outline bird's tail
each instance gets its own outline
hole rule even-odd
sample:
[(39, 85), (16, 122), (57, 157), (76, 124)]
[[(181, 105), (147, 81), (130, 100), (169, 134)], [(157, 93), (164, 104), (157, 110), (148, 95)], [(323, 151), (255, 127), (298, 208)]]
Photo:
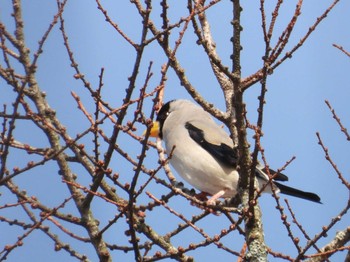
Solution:
[(317, 194), (309, 192), (301, 191), (301, 190), (286, 186), (280, 183), (276, 182), (274, 182), (280, 190), (281, 193), (292, 196), (304, 199), (322, 204), (320, 197)]

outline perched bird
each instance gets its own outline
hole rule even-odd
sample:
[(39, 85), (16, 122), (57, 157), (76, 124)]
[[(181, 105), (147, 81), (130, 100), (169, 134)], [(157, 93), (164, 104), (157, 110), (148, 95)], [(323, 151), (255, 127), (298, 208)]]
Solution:
[[(159, 137), (164, 141), (167, 153), (170, 157), (170, 163), (181, 177), (195, 188), (212, 196), (207, 203), (212, 204), (219, 198), (229, 198), (234, 197), (237, 193), (239, 174), (236, 167), (238, 161), (237, 150), (228, 134), (217, 124), (214, 121), (210, 114), (190, 101), (181, 99), (169, 101), (165, 104), (161, 108), (149, 134), (154, 137)], [(280, 184), (274, 181), (265, 187), (264, 192), (272, 192), (272, 186), (276, 189), (274, 191), (320, 203), (320, 197), (314, 193), (306, 192)], [(263, 168), (259, 166), (256, 169), (256, 175), (260, 189), (267, 183), (269, 179)], [(277, 174), (274, 180), (287, 181), (288, 177), (282, 174)]]

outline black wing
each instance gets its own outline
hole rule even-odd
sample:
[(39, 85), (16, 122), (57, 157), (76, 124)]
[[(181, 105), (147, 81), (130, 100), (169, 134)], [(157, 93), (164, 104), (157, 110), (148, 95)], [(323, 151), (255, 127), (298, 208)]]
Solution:
[[(279, 173), (276, 175), (274, 174), (278, 173), (274, 170), (273, 169), (269, 169), (269, 172), (271, 175), (275, 175), (274, 180), (279, 181), (288, 181), (288, 177), (285, 175), (281, 173)], [(267, 168), (265, 167), (261, 169), (263, 170), (262, 171), (266, 173), (267, 175)]]
[(238, 154), (237, 149), (231, 147), (223, 143), (219, 145), (208, 142), (205, 138), (203, 130), (200, 129), (188, 122), (185, 125), (185, 126), (189, 133), (190, 137), (204, 149), (207, 151), (214, 157), (218, 160), (227, 165), (230, 166), (236, 167), (237, 166), (238, 158)]

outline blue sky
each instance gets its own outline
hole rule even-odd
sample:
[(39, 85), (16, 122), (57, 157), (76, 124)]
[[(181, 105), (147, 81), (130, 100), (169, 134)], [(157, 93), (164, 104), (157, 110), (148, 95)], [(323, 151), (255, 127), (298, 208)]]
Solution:
[[(345, 177), (349, 179), (348, 143), (334, 120), (324, 101), (329, 100), (345, 126), (350, 127), (349, 106), (350, 91), (348, 77), (350, 59), (331, 45), (340, 44), (350, 51), (349, 15), (350, 1), (341, 1), (313, 34), (303, 47), (284, 63), (268, 78), (262, 142), (269, 165), (274, 168), (281, 168), (293, 155), (296, 159), (285, 172), (289, 177), (288, 185), (315, 192), (321, 196), (323, 204), (319, 205), (294, 198), (288, 198), (299, 221), (312, 237), (338, 213), (347, 201), (348, 194), (325, 158), (315, 133), (319, 132), (332, 157)], [(96, 87), (101, 67), (105, 68), (103, 97), (113, 107), (120, 107), (135, 58), (134, 50), (105, 22), (94, 1), (69, 0), (64, 13), (66, 28), (74, 55), (87, 79)], [(88, 128), (89, 123), (78, 109), (69, 92), (74, 91), (80, 96), (85, 106), (93, 113), (94, 103), (79, 81), (73, 78), (74, 72), (70, 65), (60, 32), (57, 25), (44, 45), (44, 52), (39, 60), (37, 78), (40, 86), (47, 94), (48, 101), (68, 130), (72, 137)], [(203, 50), (192, 41), (196, 39), (191, 27), (186, 33), (178, 53), (178, 57), (190, 81), (204, 97), (224, 111), (224, 99)], [(264, 50), (259, 9), (259, 0), (255, 3), (243, 4), (242, 23), (243, 27), (242, 38), (242, 77), (248, 76), (261, 67)], [(19, 177), (14, 181), (27, 190), (28, 194), (35, 194), (48, 205), (57, 205), (69, 193), (63, 187), (55, 166), (50, 164), (45, 167), (40, 167), (26, 175)], [(38, 42), (48, 27), (56, 11), (55, 1), (22, 1), (27, 45), (33, 50), (37, 50)], [(277, 251), (296, 255), (293, 247), (280, 244), (288, 240), (287, 233), (283, 226), (273, 198), (265, 194), (260, 200), (267, 244)], [(224, 63), (230, 66), (231, 9), (229, 1), (223, 1), (208, 12), (208, 16), (218, 52)], [(25, 241), (24, 246), (9, 256), (9, 261), (27, 261), (29, 256), (41, 262), (49, 258), (52, 262), (72, 259), (65, 252), (53, 252), (53, 243), (38, 233), (34, 233)], [(135, 9), (127, 0), (117, 4), (103, 1), (111, 17), (134, 41), (138, 43), (141, 22)], [(291, 49), (306, 32), (331, 1), (305, 1), (299, 21), (286, 48)], [(143, 84), (149, 62), (153, 62), (152, 70), (154, 74), (150, 82), (150, 89), (158, 85), (161, 77), (160, 70), (166, 59), (159, 47), (154, 42), (145, 53), (137, 86)], [(15, 134), (19, 140), (38, 146), (46, 145), (37, 129), (26, 122), (17, 126)], [(164, 100), (178, 98), (190, 98), (173, 72), (169, 70)], [(245, 96), (249, 119), (254, 123), (257, 115), (259, 84), (250, 87)], [(296, 1), (289, 1), (283, 5), (277, 23), (275, 41), (291, 16)], [(13, 25), (9, 1), (0, 1), (0, 19), (12, 33)], [(98, 201), (94, 207), (102, 224), (116, 213), (116, 209)], [(175, 209), (182, 212), (189, 218), (200, 212), (182, 199), (168, 203)], [(226, 225), (227, 221), (221, 217), (210, 216), (200, 225), (210, 234), (217, 234), (218, 228), (207, 225)], [(0, 231), (6, 233), (6, 240), (0, 240), (0, 247), (16, 240), (16, 228), (0, 223)], [(217, 247), (211, 247), (192, 254), (198, 261), (216, 259)], [(148, 219), (154, 222), (160, 232), (168, 232), (166, 222), (158, 221), (159, 217), (164, 217), (164, 211), (159, 209), (149, 215)], [(173, 23), (186, 15), (186, 3), (178, 4), (168, 10)], [(23, 166), (35, 157), (17, 152), (16, 157), (11, 158), (10, 167)], [(0, 79), (1, 103), (9, 103), (14, 96), (12, 90)], [(198, 234), (189, 231), (173, 241), (179, 245), (193, 241), (202, 241)], [(341, 230), (348, 226), (348, 215), (329, 232), (329, 237), (320, 241), (320, 246), (327, 243), (337, 230)], [(73, 243), (76, 249), (91, 256), (92, 261), (96, 260), (89, 244)], [(120, 167), (116, 158), (112, 166), (122, 174), (121, 179), (127, 181), (128, 166)], [(242, 243), (242, 238), (235, 233), (222, 241), (228, 245), (238, 242), (238, 248)], [(121, 228), (117, 227), (106, 234), (111, 243), (122, 233)], [(146, 163), (150, 168), (158, 166), (156, 154), (150, 153)], [(1, 206), (7, 201), (16, 201), (1, 187)], [(151, 183), (148, 190), (160, 197), (163, 189)], [(154, 2), (153, 10), (156, 14), (152, 17), (159, 26), (159, 5)], [(120, 252), (112, 252), (115, 260), (123, 258), (132, 262), (132, 256), (121, 257)], [(103, 127), (106, 133), (110, 134), (113, 125), (107, 121)], [(127, 150), (132, 156), (137, 154), (137, 147), (130, 146)], [(15, 216), (10, 210), (0, 211), (1, 216)], [(178, 223), (177, 219), (166, 214), (166, 221)], [(89, 179), (82, 174), (79, 181), (88, 185)], [(180, 28), (172, 32), (171, 39), (176, 40)], [(121, 146), (131, 145), (129, 139), (119, 141)], [(84, 172), (78, 167), (72, 167), (77, 173)], [(75, 212), (72, 206), (67, 206), (68, 212)], [(340, 254), (336, 257), (341, 260), (346, 254)], [(90, 143), (91, 139), (86, 138), (81, 142)], [(144, 128), (140, 126), (138, 131), (140, 135)], [(251, 133), (249, 139), (253, 143)]]

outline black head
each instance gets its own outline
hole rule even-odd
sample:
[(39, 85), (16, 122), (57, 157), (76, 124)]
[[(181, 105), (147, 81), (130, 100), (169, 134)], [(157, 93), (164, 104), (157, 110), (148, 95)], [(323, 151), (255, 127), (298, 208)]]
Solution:
[(175, 100), (171, 100), (163, 105), (159, 111), (156, 120), (157, 121), (159, 122), (159, 136), (162, 140), (163, 137), (163, 135), (162, 131), (164, 123), (170, 112), (170, 104)]

